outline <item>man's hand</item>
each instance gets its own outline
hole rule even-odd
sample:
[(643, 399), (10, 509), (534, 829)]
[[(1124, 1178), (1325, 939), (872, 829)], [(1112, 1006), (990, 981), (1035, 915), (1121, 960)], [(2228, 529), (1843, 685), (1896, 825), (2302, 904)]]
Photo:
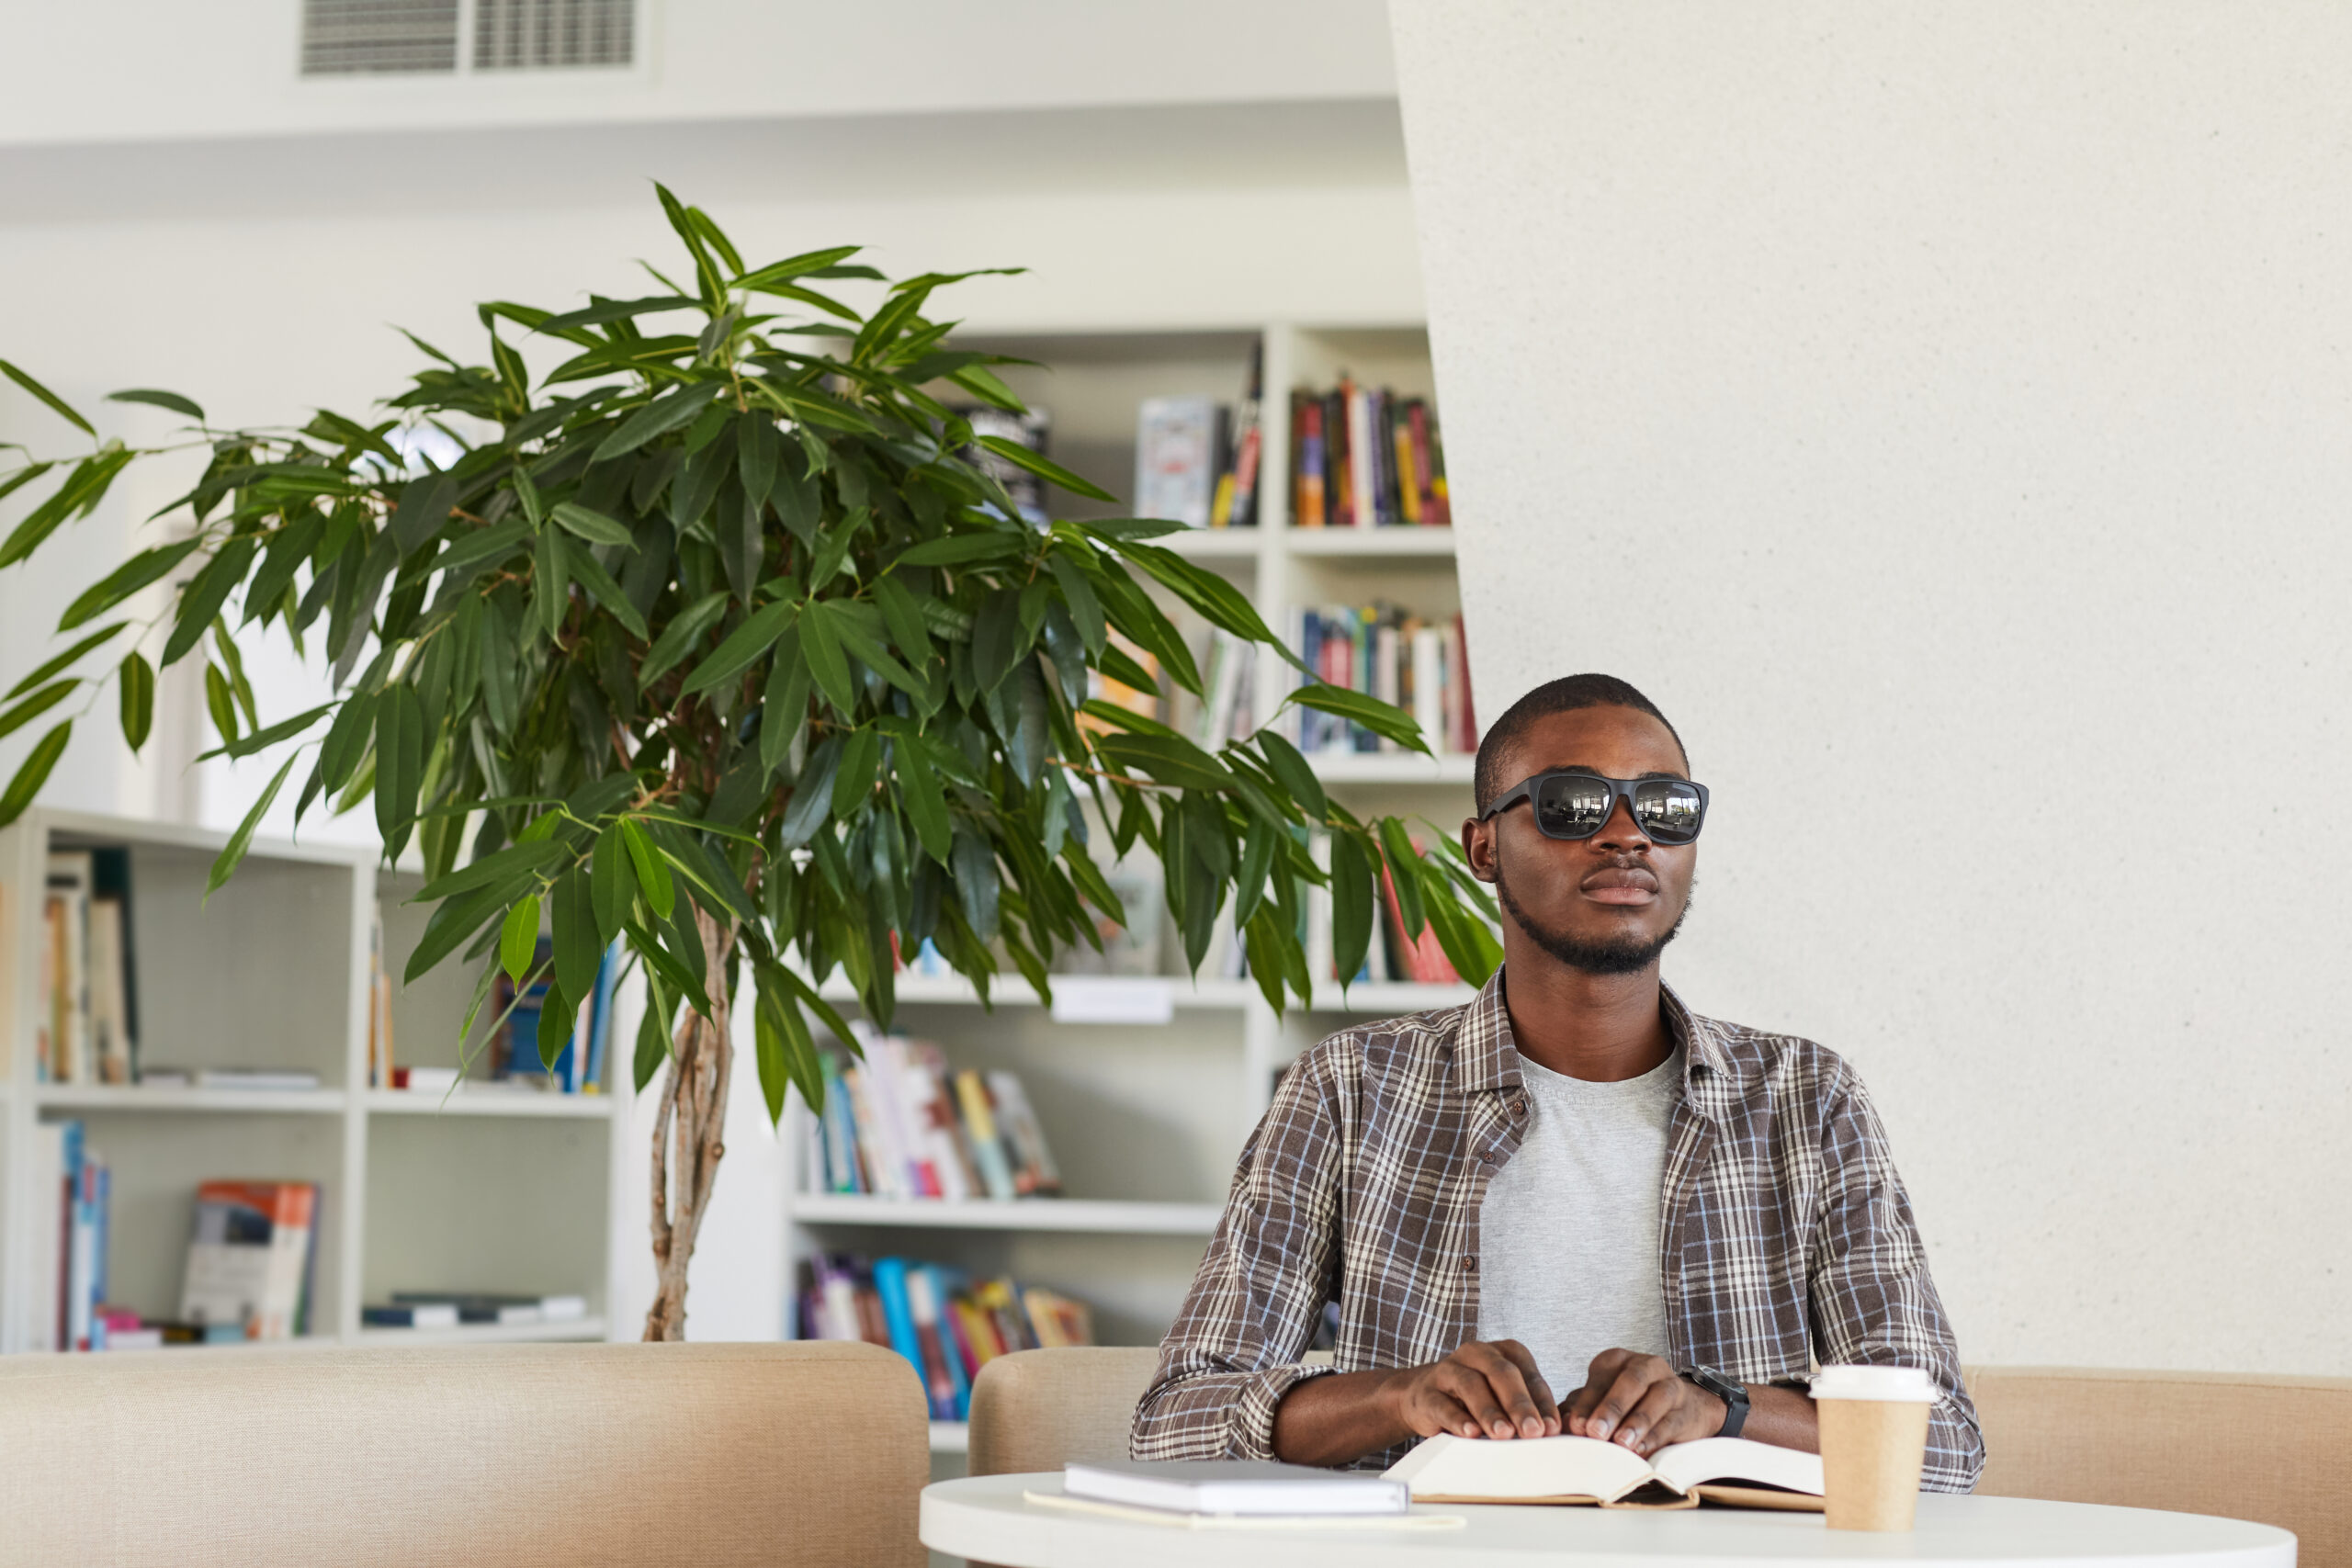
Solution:
[(1724, 1401), (1680, 1378), (1665, 1358), (1612, 1348), (1592, 1360), (1586, 1382), (1566, 1403), (1566, 1428), (1571, 1434), (1614, 1441), (1645, 1457), (1668, 1445), (1718, 1435), (1728, 1411)]
[(1396, 1420), (1422, 1438), (1445, 1433), (1469, 1438), (1537, 1438), (1561, 1433), (1562, 1415), (1531, 1353), (1519, 1341), (1504, 1340), (1464, 1344), (1442, 1361), (1398, 1372), (1387, 1391)]

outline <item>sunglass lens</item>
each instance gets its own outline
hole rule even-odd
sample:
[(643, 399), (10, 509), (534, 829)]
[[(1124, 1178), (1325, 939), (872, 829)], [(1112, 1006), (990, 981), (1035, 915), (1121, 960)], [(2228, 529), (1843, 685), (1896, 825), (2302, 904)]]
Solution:
[(1593, 835), (1606, 820), (1615, 802), (1611, 789), (1605, 781), (1574, 775), (1555, 775), (1543, 781), (1533, 799), (1538, 830), (1556, 839), (1581, 839)]
[(1668, 843), (1685, 843), (1697, 837), (1703, 813), (1702, 800), (1696, 787), (1682, 781), (1645, 781), (1634, 788), (1634, 815), (1636, 824), (1654, 840)]

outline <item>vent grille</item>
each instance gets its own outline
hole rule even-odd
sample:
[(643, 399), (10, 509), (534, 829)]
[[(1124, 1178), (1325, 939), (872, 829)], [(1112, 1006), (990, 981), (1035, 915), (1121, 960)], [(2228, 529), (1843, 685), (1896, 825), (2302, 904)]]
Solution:
[(458, 0), (305, 0), (300, 69), (305, 75), (456, 71), (459, 30)]
[(303, 75), (390, 73), (456, 73), (460, 68), (460, 39), (471, 30), (470, 71), (531, 71), (629, 66), (634, 61), (636, 0), (304, 0), (300, 69)]
[(475, 70), (529, 70), (629, 65), (633, 61), (634, 0), (476, 0), (473, 63)]

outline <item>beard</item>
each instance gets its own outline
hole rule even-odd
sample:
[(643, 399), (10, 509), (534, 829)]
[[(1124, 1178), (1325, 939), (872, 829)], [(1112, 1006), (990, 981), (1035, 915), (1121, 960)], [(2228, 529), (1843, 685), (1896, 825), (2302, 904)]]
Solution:
[(1635, 975), (1655, 964), (1678, 933), (1690, 910), (1689, 896), (1671, 928), (1654, 939), (1646, 940), (1631, 934), (1589, 942), (1547, 927), (1532, 918), (1512, 894), (1498, 860), (1496, 868), (1496, 886), (1499, 903), (1530, 939), (1551, 956), (1579, 972), (1595, 976)]

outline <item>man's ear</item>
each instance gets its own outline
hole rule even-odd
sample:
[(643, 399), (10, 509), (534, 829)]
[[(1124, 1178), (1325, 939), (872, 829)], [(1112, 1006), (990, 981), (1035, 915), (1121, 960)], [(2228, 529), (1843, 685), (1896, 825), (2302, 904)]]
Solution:
[(1492, 883), (1496, 880), (1494, 824), (1492, 819), (1464, 819), (1462, 829), (1462, 844), (1473, 874), (1481, 882)]

